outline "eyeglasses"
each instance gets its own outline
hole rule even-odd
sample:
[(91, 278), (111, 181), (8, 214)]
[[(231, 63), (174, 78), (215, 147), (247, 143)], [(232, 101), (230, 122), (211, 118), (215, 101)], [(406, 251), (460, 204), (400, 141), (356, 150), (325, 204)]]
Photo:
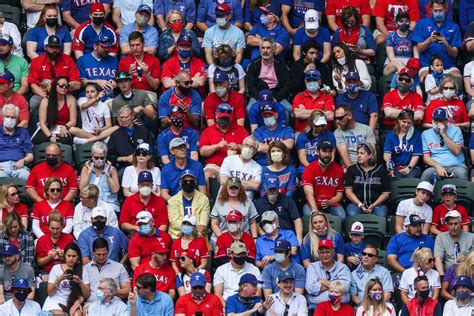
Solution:
[(346, 114), (345, 114), (341, 116), (336, 116), (335, 119), (337, 121), (339, 121), (345, 118), (348, 114), (347, 112)]
[(372, 258), (376, 256), (377, 255), (365, 252), (362, 252), (362, 256), (369, 256), (367, 257)]
[(187, 81), (177, 81), (180, 83), (186, 85), (190, 85), (194, 82), (191, 80)]
[(20, 193), (17, 191), (10, 193), (7, 195), (12, 196), (16, 196)]
[(93, 159), (96, 160), (105, 160), (105, 157), (93, 156)]
[(137, 150), (135, 154), (137, 156), (147, 156), (149, 153), (147, 151), (143, 150)]
[(253, 150), (257, 150), (257, 147), (252, 145), (246, 144), (242, 144), (242, 147), (245, 147), (249, 148)]
[(397, 80), (399, 82), (411, 83), (412, 79), (410, 78), (405, 78), (401, 77), (403, 78), (398, 77)]
[(49, 191), (53, 193), (56, 193), (54, 192), (58, 193), (62, 192), (62, 189), (60, 188), (50, 188)]
[(69, 84), (59, 84), (58, 82), (57, 86), (62, 89), (68, 89), (69, 88)]

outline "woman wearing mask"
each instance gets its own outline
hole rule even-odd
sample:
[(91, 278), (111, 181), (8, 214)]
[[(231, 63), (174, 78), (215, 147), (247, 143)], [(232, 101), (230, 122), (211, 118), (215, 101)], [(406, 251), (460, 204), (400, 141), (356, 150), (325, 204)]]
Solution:
[(468, 276), (472, 279), (474, 279), (474, 252), (471, 252), (464, 261), (458, 264), (454, 264), (445, 271), (445, 273), (442, 284), (441, 293), (441, 297), (446, 300), (452, 300), (455, 298), (454, 287), (458, 276)]
[[(296, 190), (296, 169), (290, 162), (291, 157), (289, 151), (283, 142), (278, 140), (270, 143), (269, 145), (267, 157), (269, 165), (262, 168), (262, 180), (263, 180), (270, 175), (274, 175), (279, 178), (280, 182), (279, 190), (281, 194), (292, 198)], [(266, 191), (263, 185), (261, 187), (260, 194), (262, 196), (266, 195)]]
[(228, 89), (244, 94), (246, 90), (245, 83), (245, 78), (246, 74), (243, 68), (240, 64), (236, 64), (235, 61), (236, 54), (229, 44), (223, 44), (216, 48), (213, 54), (213, 64), (209, 65), (207, 71), (207, 75), (209, 83), (209, 87), (210, 93), (214, 92), (215, 88), (213, 82), (214, 72), (218, 69), (227, 74), (229, 81), (229, 85)]
[(117, 171), (115, 167), (113, 167), (111, 162), (107, 160), (107, 145), (102, 142), (95, 142), (91, 149), (92, 160), (87, 161), (84, 165), (81, 170), (79, 186), (80, 190), (84, 189), (88, 184), (95, 184), (99, 189), (99, 199), (105, 202), (114, 209), (117, 213), (120, 211), (120, 206), (117, 194), (120, 188)]
[(64, 250), (64, 262), (53, 267), (50, 273), (48, 283), (48, 296), (43, 306), (43, 311), (51, 311), (56, 314), (66, 311), (72, 316), (82, 316), (82, 303), (88, 298), (90, 293), (89, 277), (87, 270), (83, 269), (81, 257), (81, 252), (78, 246), (74, 243), (69, 243)]
[(343, 304), (342, 299), (346, 291), (346, 287), (341, 281), (335, 280), (330, 283), (329, 288), (329, 300), (318, 304), (313, 316), (354, 316), (354, 310), (352, 306), (348, 304)]
[(376, 46), (371, 30), (366, 26), (362, 25), (362, 19), (356, 8), (352, 6), (348, 6), (342, 10), (341, 17), (342, 28), (338, 28), (335, 32), (332, 38), (332, 45), (340, 43), (345, 44), (351, 51), (355, 58), (359, 58), (367, 64), (369, 73), (374, 74), (375, 70), (373, 65), (371, 65), (371, 60), (375, 55)]
[(402, 275), (399, 287), (401, 298), (404, 303), (407, 302), (415, 296), (416, 292), (414, 289), (414, 281), (416, 277), (423, 275), (427, 277), (430, 287), (430, 297), (435, 300), (437, 300), (439, 296), (441, 286), (439, 274), (434, 268), (434, 258), (431, 249), (427, 248), (420, 248), (414, 252), (411, 260), (413, 263), (412, 267), (404, 271)]
[(70, 145), (72, 144), (72, 138), (69, 132), (69, 128), (76, 126), (77, 110), (76, 100), (73, 95), (68, 94), (69, 83), (67, 77), (56, 77), (51, 86), (49, 96), (41, 101), (39, 108), (39, 129), (33, 134), (32, 139), (33, 144), (39, 144), (47, 142), (59, 142)]
[[(23, 262), (33, 264), (35, 259), (35, 247), (33, 237), (31, 233), (26, 230), (26, 226), (22, 226), (22, 218), (15, 212), (10, 212), (3, 218), (2, 225), (2, 235), (0, 239), (0, 249), (4, 249), (4, 245), (9, 244), (15, 244), (19, 248), (21, 252), (20, 259)], [(0, 256), (0, 264), (4, 263), (3, 256)]]
[(433, 127), (432, 119), (432, 115), (435, 110), (436, 109), (441, 107), (446, 109), (448, 121), (451, 125), (455, 125), (465, 130), (470, 127), (470, 121), (469, 116), (474, 116), (474, 109), (472, 106), (468, 116), (464, 102), (457, 96), (458, 90), (457, 84), (452, 77), (446, 77), (441, 81), (439, 90), (442, 95), (442, 97), (431, 101), (425, 111), (423, 121), (423, 128), (427, 129)]
[(301, 249), (301, 254), (304, 267), (307, 268), (311, 262), (319, 261), (320, 259), (318, 253), (318, 244), (320, 240), (330, 239), (334, 245), (337, 261), (344, 263), (344, 242), (342, 236), (332, 228), (325, 214), (321, 212), (313, 212), (310, 217), (310, 229), (307, 235), (304, 237)]
[(67, 28), (59, 24), (59, 14), (57, 6), (52, 4), (46, 4), (44, 6), (36, 26), (30, 30), (26, 45), (28, 58), (31, 60), (45, 53), (44, 40), (50, 35), (55, 35), (60, 38), (61, 46), (61, 51), (67, 55), (70, 55), (72, 50), (72, 39)]
[(166, 15), (165, 21), (168, 27), (168, 29), (160, 34), (158, 44), (158, 56), (162, 62), (168, 59), (172, 56), (176, 56), (177, 52), (177, 47), (176, 43), (178, 39), (182, 33), (189, 36), (192, 40), (192, 56), (200, 56), (201, 52), (200, 45), (194, 32), (190, 30), (184, 28), (184, 17), (182, 13), (178, 10), (172, 9)]
[(454, 287), (455, 299), (451, 300), (446, 303), (444, 307), (443, 316), (450, 316), (454, 315), (459, 316), (471, 316), (474, 309), (474, 305), (471, 298), (473, 287), (472, 279), (468, 276), (459, 276), (456, 280)]
[(0, 187), (0, 205), (1, 209), (0, 214), (0, 224), (9, 213), (13, 212), (17, 214), (22, 218), (20, 223), (25, 230), (28, 226), (28, 206), (20, 201), (20, 193), (18, 187), (14, 184), (7, 184)]
[(367, 91), (371, 89), (372, 82), (365, 62), (359, 59), (355, 59), (355, 58), (350, 50), (346, 45), (342, 43), (338, 43), (333, 46), (332, 51), (332, 64), (333, 68), (332, 73), (333, 82), (339, 94), (346, 92), (346, 89), (344, 77), (347, 72), (358, 72), (362, 83), (361, 89)]
[(206, 270), (201, 268), (201, 269), (197, 267), (197, 263), (195, 259), (195, 249), (188, 249), (181, 252), (178, 263), (182, 271), (176, 274), (176, 286), (178, 293), (180, 297), (191, 292), (190, 279), (194, 273), (199, 272), (203, 274), (206, 278), (206, 284), (205, 288), (208, 293), (211, 293), (211, 277), (210, 273)]
[(123, 176), (121, 185), (123, 189), (123, 193), (125, 197), (128, 197), (139, 191), (138, 190), (138, 175), (143, 171), (149, 171), (153, 176), (153, 185), (152, 192), (160, 196), (160, 184), (161, 176), (160, 169), (154, 165), (154, 161), (150, 149), (150, 145), (146, 143), (141, 143), (137, 148), (134, 154), (132, 160), (132, 165), (125, 168), (124, 174)]
[(421, 133), (413, 127), (414, 121), (414, 112), (408, 109), (404, 109), (399, 114), (394, 129), (386, 136), (384, 144), (384, 152), (383, 157), (389, 171), (393, 166), (395, 179), (410, 178), (419, 178), (421, 175), (421, 170), (418, 164), (423, 154), (422, 147)]
[(191, 259), (195, 260), (198, 266), (197, 269), (205, 269), (209, 258), (208, 245), (206, 239), (199, 234), (196, 229), (196, 218), (192, 215), (185, 215), (182, 221), (180, 237), (173, 242), (171, 249), (170, 260), (177, 275), (179, 275), (181, 271), (181, 267), (178, 262), (184, 250), (188, 251), (189, 253), (194, 252), (195, 256)]
[(359, 306), (357, 310), (356, 316), (396, 316), (396, 311), (394, 307), (391, 303), (384, 300), (384, 296), (383, 287), (381, 281), (377, 278), (371, 279), (367, 282), (364, 293), (364, 300), (363, 305)]

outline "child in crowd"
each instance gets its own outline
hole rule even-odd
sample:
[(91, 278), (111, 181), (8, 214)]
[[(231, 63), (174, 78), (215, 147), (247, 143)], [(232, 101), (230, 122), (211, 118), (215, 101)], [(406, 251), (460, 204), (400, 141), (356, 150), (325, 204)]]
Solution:
[(405, 231), (405, 227), (404, 222), (405, 218), (413, 214), (417, 214), (421, 219), (425, 221), (423, 228), (423, 233), (428, 234), (430, 229), (430, 225), (432, 221), (432, 209), (427, 203), (433, 196), (433, 192), (434, 186), (430, 183), (426, 181), (422, 181), (417, 185), (415, 192), (415, 197), (401, 201), (398, 205), (396, 213), (396, 232), (400, 233)]
[(350, 234), (349, 234), (351, 241), (344, 244), (344, 255), (347, 259), (347, 263), (351, 271), (355, 270), (361, 262), (362, 254), (363, 251), (366, 247), (366, 243), (362, 240), (365, 236), (363, 223), (358, 222), (354, 222), (351, 227)]
[(430, 104), (430, 101), (441, 97), (440, 89), (439, 89), (441, 81), (445, 78), (444, 69), (444, 65), (441, 56), (437, 55), (433, 55), (430, 60), (430, 73), (426, 76), (425, 81), (425, 91), (427, 95), (426, 104)]
[(215, 91), (213, 80), (215, 70), (218, 69), (227, 74), (229, 81), (229, 90), (233, 90), (242, 94), (244, 94), (246, 90), (245, 83), (245, 78), (246, 74), (243, 68), (240, 64), (235, 64), (235, 57), (236, 55), (233, 49), (227, 44), (224, 44), (217, 47), (213, 55), (214, 60), (214, 64), (210, 65), (207, 71), (207, 75), (209, 83), (209, 87), (210, 93)]

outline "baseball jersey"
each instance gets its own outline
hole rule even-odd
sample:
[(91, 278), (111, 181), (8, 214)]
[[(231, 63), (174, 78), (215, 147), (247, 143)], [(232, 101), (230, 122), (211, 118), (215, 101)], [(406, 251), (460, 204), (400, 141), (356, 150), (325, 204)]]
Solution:
[[(316, 160), (304, 169), (302, 177), (302, 186), (312, 186), (314, 191), (314, 197), (319, 209), (320, 205), (319, 200), (330, 199), (335, 196), (337, 192), (343, 192), (344, 188), (344, 172), (342, 167), (333, 162), (330, 163), (324, 171)], [(339, 202), (333, 205), (340, 205)]]
[(431, 101), (427, 107), (425, 113), (423, 120), (423, 123), (432, 123), (432, 116), (435, 109), (439, 108), (443, 108), (446, 110), (447, 118), (449, 123), (454, 124), (465, 123), (470, 121), (465, 105), (463, 101), (457, 98), (452, 99), (447, 101), (440, 98)]
[(171, 248), (172, 241), (171, 237), (167, 232), (159, 230), (156, 226), (155, 229), (155, 235), (151, 236), (142, 236), (138, 231), (130, 240), (128, 250), (128, 254), (129, 258), (133, 258), (140, 257), (140, 264), (147, 263), (151, 260), (151, 245), (156, 242), (162, 243), (163, 247), (164, 245), (167, 250)]
[[(322, 92), (320, 92), (316, 98), (312, 98), (314, 97), (306, 90), (305, 91), (296, 95), (293, 101), (292, 109), (293, 109), (302, 107), (307, 110), (319, 110), (326, 111), (335, 112), (334, 99), (330, 96)], [(295, 132), (303, 132), (307, 125), (307, 119), (301, 119), (295, 118)]]
[(420, 21), (420, 14), (417, 0), (378, 0), (376, 3), (372, 13), (373, 16), (383, 18), (385, 19), (384, 23), (388, 31), (392, 31), (398, 28), (396, 21), (396, 16), (401, 13), (408, 13), (410, 17), (410, 21)]
[[(197, 73), (201, 76), (206, 76), (206, 71), (204, 62), (200, 58), (192, 56), (188, 63), (182, 63), (177, 56), (173, 56), (164, 62), (161, 72), (161, 81), (167, 78), (174, 79), (175, 75), (181, 71), (187, 71), (192, 79)], [(200, 92), (204, 92), (204, 87), (197, 90)], [(163, 87), (163, 91), (168, 90)]]
[(109, 49), (110, 53), (118, 53), (118, 38), (114, 28), (106, 22), (102, 25), (101, 30), (98, 32), (94, 29), (91, 20), (88, 20), (80, 25), (76, 30), (72, 42), (72, 51), (82, 51), (85, 53), (89, 53), (93, 51), (94, 47), (95, 41), (98, 35), (106, 35), (113, 44)]
[(168, 212), (165, 200), (159, 196), (152, 193), (149, 200), (145, 205), (141, 200), (138, 192), (125, 199), (122, 206), (119, 221), (119, 225), (122, 225), (124, 223), (129, 223), (136, 226), (136, 217), (138, 213), (144, 210), (150, 212), (153, 217), (154, 223), (157, 227), (164, 225), (169, 225), (168, 218)]
[(90, 15), (90, 8), (92, 4), (97, 3), (108, 4), (110, 7), (113, 1), (109, 0), (63, 0), (61, 3), (61, 12), (69, 12), (76, 22), (80, 24), (90, 20), (89, 13)]
[(72, 219), (74, 215), (73, 207), (71, 203), (63, 200), (60, 201), (58, 205), (52, 207), (47, 200), (43, 200), (35, 203), (31, 214), (31, 218), (38, 220), (40, 224), (40, 228), (44, 234), (48, 234), (50, 232), (48, 226), (49, 215), (52, 210), (58, 210), (62, 216), (63, 222), (63, 228), (65, 225), (67, 219)]
[(181, 138), (186, 142), (187, 148), (187, 156), (189, 160), (191, 152), (198, 152), (199, 139), (199, 135), (197, 131), (193, 129), (184, 126), (179, 133), (175, 133), (169, 128), (164, 129), (166, 130), (161, 131), (157, 138), (157, 153), (159, 157), (166, 155), (170, 158), (173, 157), (169, 149), (169, 145), (172, 140), (177, 137)]
[(342, 11), (347, 7), (351, 6), (356, 9), (360, 16), (367, 15), (371, 15), (371, 9), (368, 0), (342, 0), (344, 1), (336, 0), (328, 0), (326, 6), (324, 13), (328, 16), (331, 15), (335, 15), (336, 19), (336, 23), (339, 28), (343, 27), (341, 19)]
[(413, 57), (413, 49), (414, 45), (411, 39), (413, 34), (410, 30), (408, 35), (404, 37), (400, 36), (396, 30), (391, 32), (390, 32), (386, 39), (386, 46), (393, 48), (393, 51), (396, 58), (407, 59)]
[(208, 245), (205, 238), (201, 237), (194, 238), (188, 245), (187, 249), (183, 249), (181, 238), (176, 239), (173, 243), (171, 247), (170, 260), (172, 262), (178, 262), (180, 257), (183, 252), (191, 249), (195, 249), (195, 256), (190, 259), (195, 259), (199, 266), (201, 258), (208, 258), (210, 257)]
[(243, 95), (233, 90), (229, 90), (227, 100), (223, 100), (214, 92), (209, 94), (204, 100), (204, 113), (207, 121), (210, 119), (215, 120), (216, 111), (218, 106), (222, 103), (226, 103), (230, 105), (233, 109), (232, 114), (232, 119), (234, 123), (239, 119), (245, 119), (245, 104)]
[(447, 232), (448, 230), (448, 226), (445, 220), (445, 216), (449, 211), (454, 210), (458, 211), (461, 215), (462, 221), (462, 225), (468, 225), (470, 224), (470, 220), (466, 210), (463, 205), (456, 204), (454, 208), (448, 210), (448, 208), (443, 204), (437, 205), (434, 209), (432, 217), (432, 225), (442, 232)]
[(176, 289), (176, 277), (175, 279), (176, 274), (173, 268), (166, 263), (162, 267), (156, 268), (151, 267), (149, 261), (140, 265), (135, 269), (133, 277), (132, 286), (133, 288), (136, 284), (136, 281), (139, 276), (146, 273), (154, 275), (156, 279), (156, 290), (163, 292), (168, 293), (168, 291), (172, 289)]
[[(422, 97), (417, 93), (412, 91), (408, 93), (408, 95), (402, 98), (399, 93), (396, 89), (389, 92), (385, 95), (383, 99), (383, 103), (381, 108), (382, 112), (385, 108), (393, 108), (401, 110), (406, 109), (410, 109), (413, 111), (420, 111), (424, 112), (424, 103)], [(384, 116), (383, 121), (383, 125), (386, 127), (391, 126), (395, 126), (396, 120), (389, 119)], [(430, 118), (431, 121), (431, 115)]]
[(44, 186), (50, 177), (56, 177), (60, 179), (63, 186), (62, 197), (66, 196), (70, 190), (78, 190), (78, 183), (76, 171), (67, 163), (63, 162), (56, 168), (51, 168), (47, 163), (43, 161), (37, 165), (32, 169), (30, 174), (26, 182), (26, 189), (30, 188), (35, 189), (40, 197), (44, 197)]
[[(166, 91), (160, 96), (158, 104), (158, 110), (159, 118), (161, 119), (169, 116), (171, 110), (174, 105), (185, 106), (187, 110), (192, 114), (200, 116), (201, 114), (201, 106), (202, 102), (201, 98), (199, 94), (195, 89), (191, 89), (189, 94), (184, 96), (180, 96), (175, 93), (175, 88), (171, 88)], [(185, 126), (192, 128), (187, 119), (187, 116), (184, 116), (184, 122)]]
[(46, 54), (41, 55), (35, 58), (31, 62), (30, 67), (30, 71), (28, 77), (28, 84), (39, 84), (44, 80), (48, 80), (53, 81), (57, 77), (62, 76), (67, 77), (69, 81), (80, 82), (80, 74), (78, 69), (73, 59), (69, 56), (61, 52), (58, 59), (54, 65), (49, 60)]
[(251, 235), (247, 232), (243, 232), (239, 239), (235, 239), (227, 230), (217, 238), (216, 243), (216, 251), (215, 258), (221, 258), (226, 257), (230, 261), (232, 258), (232, 254), (231, 247), (232, 243), (236, 240), (243, 242), (246, 246), (247, 252), (248, 252), (247, 257), (251, 259), (256, 259), (256, 247), (255, 242)]
[[(36, 258), (43, 258), (47, 256), (49, 251), (53, 250), (57, 250), (59, 249), (64, 250), (68, 244), (75, 242), (73, 236), (69, 234), (61, 233), (61, 235), (57, 242), (53, 243), (51, 239), (51, 234), (46, 234), (40, 237), (36, 245)], [(48, 271), (48, 272), (52, 269), (54, 265), (58, 264), (63, 263), (63, 258), (55, 257), (50, 263), (42, 267), (41, 266), (41, 270)]]
[[(259, 143), (269, 144), (274, 141), (278, 140), (281, 141), (290, 140), (294, 140), (294, 133), (292, 128), (284, 125), (277, 125), (276, 130), (271, 130), (264, 126), (259, 127), (253, 132), (253, 136), (255, 136)], [(266, 166), (268, 163), (267, 154), (257, 153), (253, 159), (262, 166)]]

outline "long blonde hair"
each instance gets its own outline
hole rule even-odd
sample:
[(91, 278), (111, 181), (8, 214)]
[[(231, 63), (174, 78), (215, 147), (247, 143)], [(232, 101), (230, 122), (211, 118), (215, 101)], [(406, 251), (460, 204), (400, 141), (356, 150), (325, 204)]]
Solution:
[(413, 264), (413, 267), (416, 269), (421, 266), (425, 259), (426, 260), (431, 255), (432, 257), (432, 252), (430, 248), (424, 247), (425, 248), (420, 248), (414, 251), (412, 255), (411, 260)]
[(319, 255), (317, 251), (318, 250), (318, 246), (320, 239), (318, 235), (313, 231), (312, 223), (312, 219), (317, 216), (319, 216), (323, 217), (326, 223), (327, 231), (327, 239), (332, 239), (335, 233), (335, 231), (331, 226), (329, 222), (325, 213), (319, 212), (313, 212), (310, 217), (309, 222), (309, 230), (308, 235), (304, 238), (310, 238), (311, 253), (313, 257), (314, 258), (318, 260), (319, 260)]
[(375, 279), (370, 279), (367, 283), (364, 292), (364, 301), (363, 305), (365, 313), (367, 313), (372, 305), (375, 313), (377, 308), (378, 309), (377, 311), (381, 313), (383, 315), (385, 312), (387, 308), (385, 301), (385, 299), (383, 299), (379, 302), (372, 300), (369, 294), (371, 289), (377, 284), (379, 284), (382, 290), (382, 296), (384, 291), (383, 289), (383, 285), (379, 279), (377, 278), (373, 278)]
[(459, 264), (456, 268), (456, 275), (459, 276), (463, 276), (463, 275), (471, 277), (471, 279), (474, 278), (474, 252), (471, 251), (464, 261)]

